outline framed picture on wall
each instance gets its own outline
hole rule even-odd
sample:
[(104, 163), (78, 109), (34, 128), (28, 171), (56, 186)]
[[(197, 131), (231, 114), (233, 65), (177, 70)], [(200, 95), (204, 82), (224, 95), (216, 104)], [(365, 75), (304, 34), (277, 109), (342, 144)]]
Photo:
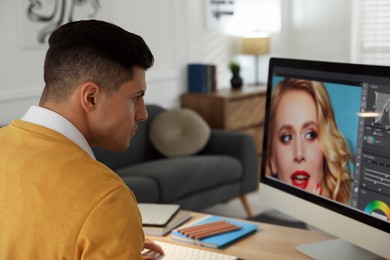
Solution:
[(233, 16), (235, 11), (236, 3), (237, 0), (203, 0), (205, 1), (206, 9), (206, 28), (209, 30), (221, 30), (226, 26)]
[(105, 0), (101, 1), (97, 0), (17, 0), (17, 8), (18, 16), (16, 16), (20, 25), (21, 36), (20, 38), (21, 46), (27, 48), (45, 47), (49, 36), (53, 31), (61, 25), (72, 21), (92, 19), (105, 20), (109, 20), (109, 4), (110, 0)]

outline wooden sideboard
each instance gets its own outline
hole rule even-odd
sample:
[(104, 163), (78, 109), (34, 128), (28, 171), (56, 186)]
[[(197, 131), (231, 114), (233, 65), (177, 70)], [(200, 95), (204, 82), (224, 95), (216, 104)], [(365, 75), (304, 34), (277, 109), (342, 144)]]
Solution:
[(227, 130), (244, 132), (252, 135), (256, 143), (260, 166), (261, 160), (264, 127), (263, 127), (265, 111), (266, 93), (266, 86), (250, 86), (240, 89), (242, 90), (222, 89), (215, 92), (205, 93), (185, 93), (181, 95), (180, 99), (182, 108), (189, 108), (195, 111), (205, 119), (211, 127)]

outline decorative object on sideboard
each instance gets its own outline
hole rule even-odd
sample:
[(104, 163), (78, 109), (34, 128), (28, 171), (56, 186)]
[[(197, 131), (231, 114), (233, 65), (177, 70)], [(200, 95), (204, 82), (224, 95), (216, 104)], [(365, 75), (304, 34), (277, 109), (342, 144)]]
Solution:
[(240, 64), (235, 61), (231, 61), (228, 66), (232, 74), (232, 77), (230, 81), (232, 89), (241, 89), (243, 84), (243, 80), (240, 75)]
[(243, 37), (241, 43), (241, 50), (242, 54), (254, 55), (255, 57), (255, 84), (256, 86), (260, 85), (259, 76), (259, 55), (264, 54), (268, 54), (269, 52), (270, 38), (268, 33), (254, 33), (256, 34), (245, 36)]

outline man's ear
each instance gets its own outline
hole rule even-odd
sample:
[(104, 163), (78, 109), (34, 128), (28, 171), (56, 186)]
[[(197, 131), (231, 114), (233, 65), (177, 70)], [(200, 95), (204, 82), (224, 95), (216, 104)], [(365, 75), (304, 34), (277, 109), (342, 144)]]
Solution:
[(96, 103), (100, 94), (101, 90), (97, 84), (93, 82), (87, 82), (83, 84), (82, 84), (80, 88), (80, 94), (81, 104), (85, 111), (90, 112), (96, 109)]

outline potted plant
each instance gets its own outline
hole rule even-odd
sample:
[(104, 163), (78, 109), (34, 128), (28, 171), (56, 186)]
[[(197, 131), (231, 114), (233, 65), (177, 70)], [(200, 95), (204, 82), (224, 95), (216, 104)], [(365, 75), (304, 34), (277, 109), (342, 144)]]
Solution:
[(231, 61), (228, 66), (232, 74), (232, 77), (230, 81), (232, 89), (241, 89), (243, 82), (242, 78), (240, 76), (240, 64), (235, 61)]

